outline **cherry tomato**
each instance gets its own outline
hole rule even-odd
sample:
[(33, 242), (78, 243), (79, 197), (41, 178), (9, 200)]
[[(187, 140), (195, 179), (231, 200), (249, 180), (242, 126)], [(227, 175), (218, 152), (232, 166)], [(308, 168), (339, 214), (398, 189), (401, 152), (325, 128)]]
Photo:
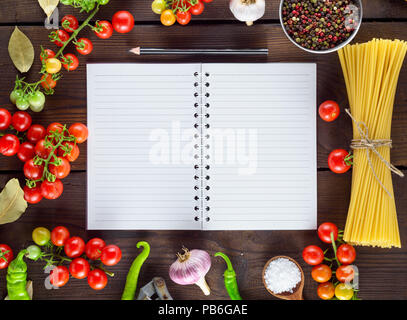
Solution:
[(335, 293), (335, 288), (332, 282), (324, 282), (326, 283), (321, 283), (319, 284), (317, 289), (317, 293), (320, 298), (324, 300), (328, 300), (334, 297)]
[(61, 287), (65, 285), (69, 280), (69, 272), (66, 266), (56, 266), (55, 268), (51, 270), (50, 275), (50, 283), (56, 287)]
[(16, 155), (20, 147), (20, 143), (18, 137), (12, 134), (7, 134), (0, 138), (0, 153), (5, 156), (11, 156)]
[(58, 226), (54, 228), (51, 233), (51, 240), (54, 245), (59, 247), (64, 246), (68, 239), (69, 239), (70, 235), (69, 231), (66, 227), (62, 226)]
[(12, 250), (8, 245), (4, 244), (0, 244), (0, 269), (4, 269), (8, 267), (9, 264), (13, 259), (14, 258)]
[(56, 132), (61, 133), (63, 130), (63, 125), (61, 123), (55, 122), (53, 123), (51, 123), (47, 128), (47, 135), (49, 135), (53, 132)]
[(133, 29), (134, 25), (134, 18), (132, 14), (130, 12), (126, 11), (119, 11), (114, 14), (114, 15), (112, 19), (112, 24), (115, 31), (119, 33), (127, 33), (131, 31)]
[(58, 73), (61, 69), (62, 65), (60, 60), (55, 58), (50, 58), (46, 60), (45, 65), (46, 72), (49, 74), (53, 74)]
[(90, 259), (92, 260), (96, 260), (100, 258), (102, 254), (102, 249), (106, 246), (104, 241), (102, 239), (98, 238), (93, 238), (87, 242), (85, 249), (86, 256)]
[(69, 154), (64, 155), (65, 152), (62, 149), (58, 149), (58, 153), (57, 151), (58, 156), (64, 157), (70, 162), (74, 162), (78, 157), (80, 153), (79, 148), (77, 145), (72, 142), (64, 142), (65, 146), (68, 146), (71, 150)]
[(338, 267), (335, 273), (336, 274), (336, 278), (341, 282), (350, 282), (354, 279), (355, 273), (354, 267), (351, 265), (342, 265)]
[(44, 159), (47, 159), (49, 156), (52, 150), (52, 147), (45, 148), (45, 139), (40, 139), (42, 140), (38, 141), (35, 147), (35, 154)]
[(303, 251), (302, 255), (305, 262), (310, 265), (317, 265), (321, 264), (324, 258), (324, 254), (321, 248), (317, 246), (313, 245), (311, 245), (306, 247)]
[(335, 296), (340, 300), (348, 300), (352, 299), (354, 292), (352, 287), (348, 284), (341, 283), (337, 285), (335, 289)]
[(56, 33), (58, 40), (51, 40), (51, 42), (54, 42), (58, 47), (62, 47), (64, 44), (64, 42), (68, 41), (70, 37), (66, 31), (59, 29)]
[(84, 38), (80, 38), (77, 42), (79, 43), (77, 44), (76, 45), (76, 49), (79, 53), (83, 55), (87, 55), (91, 53), (93, 49), (93, 44), (90, 39)]
[(52, 58), (55, 57), (55, 52), (53, 50), (49, 49), (45, 49), (41, 52), (40, 57), (40, 59), (42, 63), (44, 59), (47, 60), (48, 58)]
[(350, 264), (354, 262), (356, 258), (356, 251), (352, 245), (348, 244), (341, 244), (337, 250), (337, 257), (339, 261), (343, 264)]
[(68, 71), (73, 71), (77, 69), (79, 65), (79, 61), (77, 57), (73, 54), (69, 53), (62, 56), (64, 57), (64, 61), (62, 64), (63, 67)]
[(104, 265), (108, 266), (112, 266), (117, 264), (121, 259), (122, 255), (121, 251), (119, 247), (115, 245), (109, 245), (105, 247), (104, 247), (102, 251), (101, 260)]
[(69, 271), (72, 276), (73, 277), (77, 279), (83, 279), (87, 277), (90, 271), (90, 266), (88, 261), (82, 258), (76, 258), (70, 263), (69, 267)]
[(331, 171), (335, 173), (339, 173), (339, 174), (347, 172), (351, 167), (351, 155), (346, 150), (340, 149), (334, 149), (330, 154), (328, 158), (328, 165)]
[(76, 141), (79, 145), (80, 144), (86, 141), (88, 137), (88, 129), (84, 124), (80, 123), (75, 123), (71, 125), (68, 130), (70, 134), (76, 137)]
[(28, 186), (24, 186), (23, 190), (24, 192), (24, 198), (28, 203), (33, 204), (39, 203), (42, 199), (43, 197), (41, 193), (41, 184), (39, 183), (37, 183), (36, 187), (30, 188)]
[(13, 90), (10, 94), (10, 101), (14, 104), (16, 105), (17, 99), (25, 97), (24, 96), (24, 91), (20, 89), (15, 89), (17, 90)]
[(107, 276), (105, 272), (99, 269), (95, 269), (91, 271), (90, 271), (88, 275), (88, 283), (91, 288), (95, 290), (102, 290), (107, 284)]
[(15, 129), (20, 132), (23, 132), (29, 129), (30, 125), (31, 127), (32, 120), (31, 116), (26, 112), (22, 111), (18, 111), (14, 113), (12, 117), (11, 123), (14, 128)]
[(62, 194), (63, 190), (63, 186), (62, 182), (58, 179), (56, 179), (55, 182), (51, 182), (47, 180), (44, 180), (41, 185), (41, 192), (44, 198), (49, 199), (51, 200), (56, 199)]
[(322, 120), (326, 121), (327, 122), (331, 122), (338, 118), (340, 111), (339, 105), (334, 101), (329, 100), (324, 102), (319, 106), (319, 114)]
[(33, 125), (31, 125), (27, 132), (27, 136), (26, 137), (28, 141), (34, 144), (38, 143), (41, 139), (45, 138), (46, 132), (45, 128), (41, 125), (35, 124)]
[(212, 2), (214, 0), (202, 0), (203, 2), (208, 3)]
[(24, 164), (23, 169), (23, 171), (26, 178), (32, 180), (37, 180), (41, 178), (43, 174), (44, 167), (39, 165), (35, 165), (34, 163), (34, 159), (30, 159)]
[(61, 163), (59, 166), (55, 166), (54, 164), (50, 164), (49, 167), (49, 171), (53, 174), (59, 179), (62, 179), (68, 176), (70, 172), (71, 168), (69, 161), (66, 158), (60, 157), (57, 158), (60, 159)]
[(166, 8), (166, 1), (164, 0), (154, 0), (152, 3), (151, 8), (152, 6), (152, 11), (157, 14), (161, 14)]
[(25, 142), (21, 144), (20, 145), (19, 150), (17, 154), (18, 158), (22, 161), (25, 162), (34, 157), (35, 153), (35, 146), (29, 142)]
[(79, 25), (78, 21), (75, 16), (71, 15), (67, 15), (63, 17), (61, 21), (61, 24), (65, 31), (69, 32), (70, 33), (74, 32), (77, 28), (78, 30)]
[(82, 238), (75, 236), (70, 238), (66, 241), (64, 248), (65, 254), (70, 258), (75, 258), (81, 256), (85, 249), (85, 244)]
[(318, 235), (321, 240), (322, 241), (326, 243), (332, 243), (331, 238), (331, 233), (333, 233), (334, 242), (335, 241), (336, 241), (338, 237), (338, 229), (336, 225), (332, 223), (328, 222), (321, 224), (318, 229)]
[(101, 20), (103, 21), (98, 21), (96, 25), (96, 29), (95, 32), (98, 37), (102, 39), (107, 39), (111, 37), (113, 33), (113, 28), (110, 22), (105, 20)]
[(324, 264), (319, 264), (321, 265), (313, 266), (311, 274), (313, 279), (318, 282), (321, 283), (326, 282), (330, 280), (332, 276), (332, 271), (330, 267)]
[(52, 74), (48, 74), (48, 72), (45, 76), (45, 73), (41, 78), (41, 80), (45, 80), (41, 82), (41, 85), (44, 89), (49, 90), (50, 90), (56, 87), (57, 83), (57, 81), (52, 79)]
[(161, 23), (165, 26), (170, 26), (174, 24), (176, 20), (176, 17), (171, 9), (167, 9), (162, 12), (160, 18)]
[(38, 227), (34, 229), (32, 233), (32, 238), (35, 243), (40, 246), (44, 246), (45, 245), (49, 242), (50, 238), (50, 232), (47, 228), (43, 227)]
[(9, 111), (3, 108), (0, 108), (0, 130), (4, 130), (8, 129), (11, 123), (12, 119), (12, 117)]
[(191, 13), (188, 11), (178, 11), (176, 15), (177, 22), (182, 25), (187, 25), (191, 20)]
[(189, 10), (192, 15), (198, 15), (202, 14), (202, 13), (204, 10), (204, 6), (203, 2), (199, 1), (196, 4), (190, 7), (190, 10)]

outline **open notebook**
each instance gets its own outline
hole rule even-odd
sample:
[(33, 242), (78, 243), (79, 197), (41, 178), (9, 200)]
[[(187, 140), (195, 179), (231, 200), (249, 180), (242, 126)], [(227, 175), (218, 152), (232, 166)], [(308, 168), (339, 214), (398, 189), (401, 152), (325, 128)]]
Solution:
[(89, 141), (88, 145), (88, 229), (173, 229), (240, 230), (316, 229), (316, 64), (88, 64), (87, 68)]

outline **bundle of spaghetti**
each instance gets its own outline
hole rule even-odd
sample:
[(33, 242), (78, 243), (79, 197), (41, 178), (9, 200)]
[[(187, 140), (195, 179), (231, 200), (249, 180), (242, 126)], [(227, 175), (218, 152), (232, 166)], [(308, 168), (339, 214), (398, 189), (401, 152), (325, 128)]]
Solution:
[[(401, 247), (390, 165), (391, 129), (392, 114), (398, 79), (407, 49), (407, 42), (398, 40), (373, 39), (372, 41), (362, 44), (348, 45), (338, 52), (343, 72), (347, 90), (353, 127), (353, 141), (366, 143), (366, 136), (368, 136), (368, 145), (364, 148), (354, 148), (351, 197), (346, 224), (343, 237), (345, 241), (356, 245), (375, 246), (386, 248)], [(389, 141), (388, 145), (373, 147), (382, 157), (378, 156), (371, 147), (371, 141)]]

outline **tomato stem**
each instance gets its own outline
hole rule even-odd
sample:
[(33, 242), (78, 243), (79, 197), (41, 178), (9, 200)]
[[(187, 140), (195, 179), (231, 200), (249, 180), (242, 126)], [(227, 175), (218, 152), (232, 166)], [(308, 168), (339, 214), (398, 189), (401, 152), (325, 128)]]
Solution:
[(330, 237), (331, 237), (331, 241), (335, 257), (334, 259), (335, 259), (339, 267), (341, 265), (337, 257), (337, 249), (334, 237), (334, 234), (335, 233), (331, 232)]

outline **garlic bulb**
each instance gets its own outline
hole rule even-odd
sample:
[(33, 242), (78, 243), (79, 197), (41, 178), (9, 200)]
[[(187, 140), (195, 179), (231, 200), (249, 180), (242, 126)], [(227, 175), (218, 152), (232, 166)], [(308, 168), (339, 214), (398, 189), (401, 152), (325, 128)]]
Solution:
[(210, 295), (210, 289), (206, 282), (205, 277), (211, 266), (211, 260), (209, 255), (206, 251), (200, 250), (195, 249), (190, 251), (183, 247), (184, 254), (177, 253), (178, 259), (170, 266), (169, 275), (172, 280), (176, 283), (181, 285), (185, 285), (196, 284), (201, 288), (205, 295)]
[(245, 22), (249, 26), (253, 25), (253, 21), (260, 19), (264, 15), (265, 11), (265, 0), (230, 0), (230, 9), (236, 19)]

